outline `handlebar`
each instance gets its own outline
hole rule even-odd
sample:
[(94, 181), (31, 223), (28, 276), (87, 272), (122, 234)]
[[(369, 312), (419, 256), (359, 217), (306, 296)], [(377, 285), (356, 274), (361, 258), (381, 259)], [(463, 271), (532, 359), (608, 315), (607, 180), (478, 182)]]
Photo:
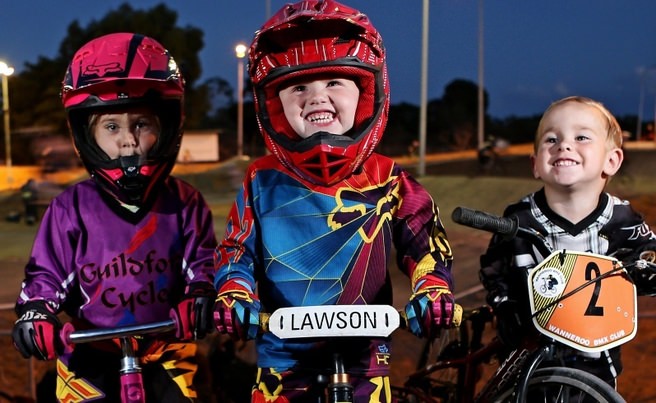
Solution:
[[(545, 238), (535, 230), (520, 227), (517, 217), (501, 217), (485, 212), (464, 207), (456, 207), (452, 213), (452, 220), (459, 224), (501, 235), (507, 238), (521, 237), (529, 240), (546, 256), (553, 252), (547, 245)], [(650, 251), (651, 256), (647, 258), (642, 257), (635, 261), (623, 265), (623, 269), (633, 269), (639, 271), (651, 271), (656, 273), (656, 269), (655, 256), (653, 256), (656, 252)]]
[(456, 207), (452, 213), (452, 220), (459, 224), (501, 235), (508, 239), (517, 237), (527, 239), (540, 251), (543, 256), (547, 256), (554, 251), (549, 246), (544, 236), (533, 229), (521, 227), (516, 216), (508, 217), (501, 217), (485, 212), (464, 207)]
[[(396, 310), (392, 307), (387, 305), (322, 305), (318, 306), (309, 306), (281, 308), (271, 313), (260, 313), (260, 332), (270, 332), (283, 339), (301, 337), (342, 337), (365, 336), (387, 336), (397, 328), (408, 328), (406, 312)], [(451, 327), (456, 328), (461, 325), (463, 314), (463, 307), (455, 303)]]
[(175, 321), (171, 319), (165, 321), (111, 328), (98, 328), (82, 330), (75, 330), (73, 325), (69, 322), (64, 325), (61, 332), (61, 337), (66, 345), (92, 342), (125, 337), (141, 335), (163, 333), (173, 331), (176, 329)]
[(456, 207), (452, 213), (452, 218), (454, 222), (477, 229), (500, 234), (511, 238), (516, 236), (519, 229), (519, 224), (516, 217), (511, 218), (507, 217), (500, 217), (484, 212), (463, 207)]

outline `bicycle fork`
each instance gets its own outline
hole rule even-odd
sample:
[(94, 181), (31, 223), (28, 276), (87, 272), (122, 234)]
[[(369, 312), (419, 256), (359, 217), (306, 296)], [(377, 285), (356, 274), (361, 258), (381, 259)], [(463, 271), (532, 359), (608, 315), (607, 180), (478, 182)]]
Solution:
[(548, 346), (541, 346), (536, 350), (532, 351), (522, 348), (515, 350), (501, 363), (494, 376), (487, 384), (476, 399), (476, 401), (493, 401), (496, 397), (510, 386), (513, 390), (512, 397), (512, 403), (525, 403), (530, 378), (544, 359), (553, 355), (552, 347)]
[(122, 337), (120, 340), (121, 348), (123, 355), (121, 359), (120, 380), (121, 392), (121, 401), (125, 403), (145, 403), (145, 394), (141, 368), (138, 363), (138, 358), (135, 353), (130, 337)]

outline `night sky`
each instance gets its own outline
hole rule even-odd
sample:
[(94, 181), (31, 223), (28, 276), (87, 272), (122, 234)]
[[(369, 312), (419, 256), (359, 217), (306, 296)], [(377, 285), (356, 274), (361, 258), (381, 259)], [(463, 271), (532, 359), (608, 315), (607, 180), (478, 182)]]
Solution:
[[(483, 5), (484, 85), (490, 97), (489, 114), (496, 118), (540, 114), (550, 102), (567, 95), (585, 95), (603, 102), (617, 115), (638, 114), (641, 88), (645, 95), (644, 110), (645, 120), (653, 116), (656, 93), (656, 0), (560, 0), (538, 1), (516, 0), (481, 0)], [(12, 1), (6, 0), (0, 14), (0, 58), (21, 72), (25, 62), (36, 62), (39, 56), (54, 57), (70, 23), (77, 20), (83, 28), (92, 20), (99, 20), (124, 1), (38, 0)], [(218, 76), (228, 80), (236, 89), (237, 67), (234, 46), (241, 41), (249, 43), (254, 33), (264, 22), (268, 12), (272, 13), (288, 2), (276, 0), (176, 0), (164, 2), (179, 14), (178, 26), (190, 25), (204, 30), (206, 46), (200, 54), (204, 78)], [(455, 78), (478, 82), (479, 0), (432, 0), (430, 6), (428, 99), (441, 98), (445, 86)], [(366, 13), (383, 36), (386, 45), (393, 103), (406, 102), (417, 105), (420, 101), (420, 81), (422, 0), (352, 0), (345, 3)], [(154, 0), (131, 0), (134, 9), (149, 9), (162, 2)]]

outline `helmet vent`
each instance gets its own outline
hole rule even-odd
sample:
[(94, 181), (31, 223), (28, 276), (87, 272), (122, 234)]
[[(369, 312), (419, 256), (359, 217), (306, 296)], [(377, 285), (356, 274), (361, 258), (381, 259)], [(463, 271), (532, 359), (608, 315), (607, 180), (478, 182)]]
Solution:
[(306, 172), (315, 177), (321, 179), (320, 183), (328, 183), (338, 177), (338, 173), (351, 161), (349, 159), (342, 156), (327, 154), (319, 154), (306, 160), (303, 166)]

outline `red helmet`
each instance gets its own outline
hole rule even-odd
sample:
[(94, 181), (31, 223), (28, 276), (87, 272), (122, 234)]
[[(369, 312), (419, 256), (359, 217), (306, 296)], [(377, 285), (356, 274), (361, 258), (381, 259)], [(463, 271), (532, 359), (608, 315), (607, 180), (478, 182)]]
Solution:
[[(356, 171), (371, 154), (381, 138), (386, 124), (389, 105), (389, 87), (382, 39), (365, 14), (332, 0), (307, 0), (285, 6), (256, 32), (249, 54), (249, 73), (254, 89), (255, 106), (260, 129), (269, 150), (279, 159), (281, 163), (301, 177), (316, 184), (327, 186), (346, 178)], [(278, 92), (282, 85), (287, 82), (325, 74), (345, 76), (354, 80), (360, 91), (353, 129), (342, 135), (319, 132), (305, 139), (296, 134), (285, 118)]]
[[(115, 33), (96, 38), (85, 44), (75, 53), (63, 80), (61, 95), (63, 104), (67, 112), (67, 121), (79, 155), (86, 168), (102, 189), (121, 202), (139, 206), (148, 201), (153, 189), (163, 182), (169, 174), (176, 160), (182, 135), (184, 82), (177, 65), (170, 54), (162, 45), (152, 38), (132, 33)], [(89, 130), (89, 118), (91, 114), (119, 107), (130, 107), (146, 105), (154, 109), (160, 120), (161, 132), (155, 145), (146, 156), (133, 156), (111, 159), (98, 146)]]

